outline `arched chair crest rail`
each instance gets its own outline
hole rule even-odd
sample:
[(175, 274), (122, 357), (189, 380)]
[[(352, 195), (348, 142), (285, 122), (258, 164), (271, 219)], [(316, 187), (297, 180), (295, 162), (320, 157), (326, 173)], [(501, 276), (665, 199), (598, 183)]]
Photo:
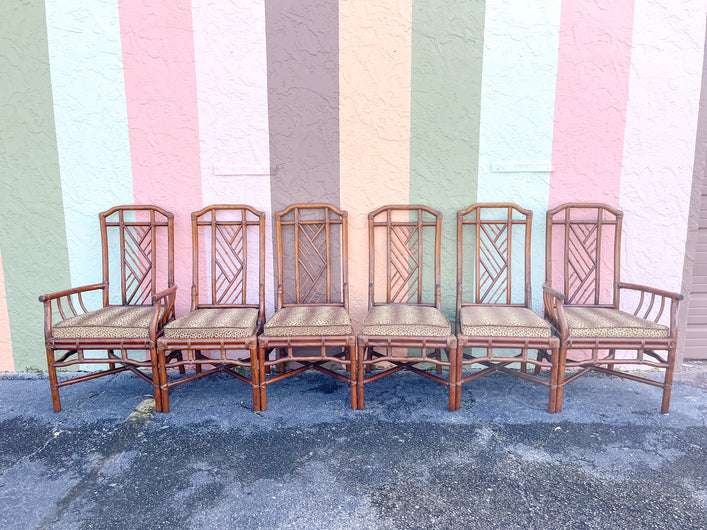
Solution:
[[(139, 376), (153, 386), (156, 410), (161, 410), (161, 403), (157, 362), (156, 339), (164, 325), (174, 318), (174, 305), (176, 293), (173, 277), (174, 245), (173, 240), (173, 214), (155, 206), (147, 205), (115, 206), (99, 215), (102, 255), (102, 282), (44, 295), (38, 298), (44, 305), (44, 332), (49, 378), (54, 411), (61, 411), (59, 388), (84, 381), (128, 370)], [(77, 365), (107, 364), (108, 368), (70, 379), (58, 380), (57, 369)], [(88, 311), (87, 305), (102, 305), (100, 309)], [(106, 351), (104, 355), (92, 350)], [(147, 355), (134, 353), (141, 350)]]
[[(531, 281), (531, 240), (532, 212), (512, 203), (478, 203), (457, 212), (457, 297), (456, 332), (458, 347), (458, 371), (457, 378), (459, 393), (456, 398), (456, 408), (460, 406), (462, 384), (494, 372), (504, 372), (549, 387), (548, 411), (554, 413), (557, 381), (557, 354), (560, 341), (553, 335), (551, 325), (532, 310)], [(538, 378), (539, 367), (546, 366), (550, 367), (550, 378)], [(486, 366), (464, 376), (463, 366)], [(527, 374), (527, 364), (536, 365), (536, 375)], [(520, 363), (520, 371), (508, 367), (513, 363)], [(538, 353), (535, 359), (527, 356), (532, 349)]]
[[(456, 340), (448, 320), (441, 311), (440, 269), (441, 227), (442, 213), (423, 205), (386, 205), (368, 214), (369, 248), (369, 278), (368, 311), (357, 339), (358, 379), (358, 408), (364, 407), (364, 385), (402, 370), (411, 371), (448, 387), (448, 406), (451, 411), (456, 409)], [(419, 367), (419, 363), (436, 365), (436, 374)], [(448, 368), (448, 378), (441, 377), (442, 367)], [(373, 371), (379, 364), (382, 369)], [(441, 353), (446, 351), (446, 360)]]
[[(355, 340), (349, 314), (348, 271), (348, 257), (347, 242), (348, 234), (347, 213), (329, 204), (309, 204), (293, 204), (275, 214), (277, 274), (277, 295), (276, 312), (266, 323), (258, 340), (258, 352), (260, 407), (264, 411), (267, 406), (266, 390), (268, 385), (312, 368), (349, 384), (352, 408), (356, 408)], [(324, 365), (334, 363), (346, 369), (343, 374)], [(269, 358), (277, 351), (275, 358)]]
[[(220, 372), (225, 373), (250, 385), (252, 389), (253, 410), (260, 411), (257, 362), (257, 335), (262, 329), (265, 319), (264, 300), (265, 294), (265, 214), (248, 205), (211, 205), (191, 214), (193, 275), (191, 312), (165, 325), (163, 336), (158, 339), (159, 367), (163, 413), (169, 411), (169, 388)], [(167, 368), (178, 368), (183, 377), (169, 377)], [(186, 366), (194, 366), (196, 373), (184, 376)], [(244, 359), (239, 350), (249, 352)]]
[[(546, 282), (543, 287), (545, 316), (557, 327), (560, 338), (558, 369), (557, 411), (561, 410), (564, 386), (592, 370), (663, 388), (661, 411), (668, 414), (676, 354), (678, 305), (683, 295), (655, 288), (620, 281), (622, 220), (624, 213), (606, 204), (586, 203), (567, 203), (548, 211), (546, 222)], [(615, 370), (619, 365), (638, 365), (666, 370), (663, 382), (632, 373)], [(568, 350), (585, 350), (572, 358), (568, 358)], [(566, 375), (568, 368), (574, 371)]]

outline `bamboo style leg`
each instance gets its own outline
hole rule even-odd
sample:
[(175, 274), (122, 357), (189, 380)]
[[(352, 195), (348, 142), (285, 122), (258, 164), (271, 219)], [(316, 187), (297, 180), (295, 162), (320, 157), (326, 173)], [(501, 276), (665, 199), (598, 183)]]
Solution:
[(149, 350), (152, 369), (152, 378), (154, 396), (155, 408), (156, 412), (162, 412), (162, 395), (160, 385), (160, 378), (158, 366), (158, 354), (156, 346), (153, 345)]
[[(365, 373), (364, 368), (365, 348), (363, 345), (357, 344), (357, 371), (358, 375), (357, 380), (357, 397), (356, 406), (361, 411), (364, 407), (364, 391)], [(366, 365), (367, 370), (371, 365)]]
[(555, 408), (554, 412), (561, 412), (562, 410), (563, 393), (565, 382), (565, 368), (567, 353), (567, 348), (564, 344), (559, 347), (557, 366), (557, 383), (555, 404)]
[(672, 347), (668, 352), (668, 369), (667, 367), (664, 382), (664, 387), (661, 408), (661, 413), (668, 414), (669, 410), (672, 387), (672, 382), (673, 378), (676, 353), (676, 347)]
[(250, 347), (251, 373), (251, 382), (253, 406), (253, 411), (258, 412), (261, 410), (260, 405), (260, 371), (258, 359), (258, 351), (257, 342)]
[(258, 345), (258, 360), (257, 364), (259, 372), (258, 382), (259, 388), (259, 410), (264, 412), (267, 408), (266, 385), (266, 369), (265, 362), (266, 358), (265, 351), (265, 347)]
[(54, 365), (54, 352), (50, 347), (46, 346), (46, 350), (48, 371), (53, 408), (54, 412), (61, 412), (61, 407), (58, 385), (56, 368)]
[(170, 411), (169, 404), (169, 393), (167, 372), (166, 365), (166, 357), (165, 350), (159, 347), (158, 348), (158, 366), (162, 405), (161, 406), (162, 412), (166, 413)]

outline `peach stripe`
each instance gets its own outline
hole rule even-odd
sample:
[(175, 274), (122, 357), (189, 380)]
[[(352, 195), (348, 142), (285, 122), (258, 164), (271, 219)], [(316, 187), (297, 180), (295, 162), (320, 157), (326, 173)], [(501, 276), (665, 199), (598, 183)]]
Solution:
[(193, 39), (191, 1), (187, 0), (145, 3), (141, 0), (121, 0), (119, 5), (130, 144), (132, 162), (134, 199), (136, 203), (153, 203), (175, 213), (175, 281), (179, 288), (177, 298), (177, 313), (182, 314), (189, 309), (191, 278), (191, 247), (190, 212), (202, 207), (202, 195), (194, 43)]
[(396, 0), (388, 2), (341, 2), (339, 7), (340, 93), (340, 186), (341, 208), (349, 212), (349, 275), (351, 312), (356, 324), (360, 323), (367, 306), (368, 256), (367, 213), (379, 206), (389, 203), (407, 203), (409, 199), (411, 52), (412, 0)]
[(10, 326), (5, 287), (4, 273), (2, 265), (2, 257), (0, 253), (0, 372), (11, 372), (15, 370), (14, 366)]
[(633, 0), (565, 0), (562, 4), (561, 12), (552, 161), (554, 169), (550, 182), (549, 206), (554, 207), (561, 203), (575, 201), (607, 202), (614, 207), (618, 204), (628, 92), (634, 6)]

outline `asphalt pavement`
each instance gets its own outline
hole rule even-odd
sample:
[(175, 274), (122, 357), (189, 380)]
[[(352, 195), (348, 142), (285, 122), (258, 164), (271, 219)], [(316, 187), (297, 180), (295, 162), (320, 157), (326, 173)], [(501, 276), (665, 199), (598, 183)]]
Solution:
[(547, 388), (497, 373), (464, 385), (461, 411), (448, 413), (445, 387), (410, 373), (399, 373), (366, 386), (366, 409), (354, 412), (348, 405), (349, 391), (345, 384), (319, 373), (304, 373), (268, 387), (268, 411), (252, 413), (249, 386), (222, 374), (172, 389), (170, 414), (156, 413), (148, 384), (126, 372), (61, 389), (63, 412), (52, 412), (48, 380), (44, 375), (8, 374), (0, 376), (0, 529), (52, 528), (401, 528), (707, 528), (707, 369), (696, 362), (677, 375), (669, 415), (659, 414), (661, 389), (603, 375), (584, 376), (566, 388), (563, 413), (547, 414)]

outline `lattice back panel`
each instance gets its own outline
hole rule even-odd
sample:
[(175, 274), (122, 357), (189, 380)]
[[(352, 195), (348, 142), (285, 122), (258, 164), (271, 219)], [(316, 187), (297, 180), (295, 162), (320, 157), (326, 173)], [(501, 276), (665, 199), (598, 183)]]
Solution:
[(614, 211), (599, 207), (568, 207), (555, 213), (548, 225), (552, 232), (548, 236), (548, 252), (551, 252), (551, 265), (546, 268), (546, 276), (551, 279), (551, 285), (565, 294), (567, 304), (584, 305), (611, 304), (614, 296), (614, 281), (617, 281), (620, 264), (616, 245), (620, 243), (620, 233), (621, 215), (617, 216)]
[(472, 299), (474, 303), (503, 304), (530, 304), (530, 288), (530, 227), (532, 223), (532, 213), (513, 204), (492, 204), (482, 203), (458, 212), (457, 231), (459, 259), (458, 284), (460, 301), (465, 302)]
[(342, 265), (344, 258), (344, 234), (345, 216), (333, 208), (321, 206), (317, 207), (298, 206), (288, 211), (280, 217), (280, 228), (278, 237), (281, 241), (278, 251), (278, 272), (283, 287), (282, 298), (283, 303), (309, 304), (342, 303), (343, 270)]
[(264, 224), (264, 214), (241, 206), (220, 205), (208, 207), (192, 215), (192, 228), (194, 240), (194, 283), (198, 285), (197, 298), (194, 302), (195, 307), (207, 305), (253, 305), (259, 303), (259, 288), (262, 273), (260, 259), (262, 251), (261, 246), (263, 237), (261, 219)]
[(104, 266), (104, 278), (110, 282), (110, 302), (133, 305), (151, 305), (151, 297), (159, 291), (173, 284), (173, 268), (171, 257), (173, 243), (171, 214), (155, 208), (147, 207), (119, 207), (108, 211), (105, 218), (102, 213), (101, 222)]
[(373, 285), (372, 302), (381, 303), (436, 303), (437, 291), (436, 285), (439, 266), (439, 257), (436, 253), (439, 235), (437, 228), (437, 215), (431, 211), (411, 206), (377, 210), (377, 214), (369, 218), (370, 259), (373, 264), (370, 268), (371, 284)]

